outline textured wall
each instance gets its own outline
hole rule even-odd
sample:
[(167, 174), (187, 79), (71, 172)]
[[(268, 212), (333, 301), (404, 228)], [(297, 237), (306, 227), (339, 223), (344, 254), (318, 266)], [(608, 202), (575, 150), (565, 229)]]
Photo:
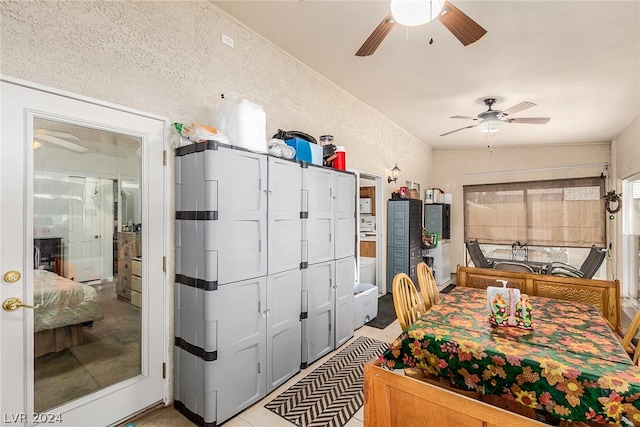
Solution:
[[(441, 188), (446, 192), (451, 192), (453, 197), (451, 227), (451, 268), (454, 273), (458, 264), (465, 265), (463, 195), (463, 185), (467, 185), (556, 179), (577, 177), (598, 176), (604, 171), (603, 167), (575, 168), (564, 168), (568, 166), (586, 165), (611, 162), (610, 143), (593, 143), (581, 145), (497, 148), (491, 151), (487, 148), (458, 150), (433, 149), (433, 187)], [(547, 168), (551, 170), (533, 172), (522, 172), (527, 170)], [(606, 188), (612, 188), (615, 184), (607, 182)], [(496, 172), (514, 172), (494, 174)]]
[[(418, 182), (424, 187), (429, 181), (430, 147), (361, 102), (230, 18), (213, 5), (205, 1), (140, 2), (64, 1), (48, 2), (2, 1), (1, 68), (3, 74), (162, 115), (173, 121), (207, 122), (206, 98), (226, 92), (234, 92), (264, 107), (267, 114), (267, 136), (273, 135), (277, 129), (301, 130), (312, 135), (333, 134), (337, 145), (344, 145), (347, 150), (347, 166), (385, 176), (396, 160), (403, 171), (401, 178)], [(222, 32), (235, 39), (234, 49), (221, 43)]]
[(616, 141), (617, 177), (621, 179), (627, 178), (637, 173), (640, 173), (640, 115), (617, 137)]

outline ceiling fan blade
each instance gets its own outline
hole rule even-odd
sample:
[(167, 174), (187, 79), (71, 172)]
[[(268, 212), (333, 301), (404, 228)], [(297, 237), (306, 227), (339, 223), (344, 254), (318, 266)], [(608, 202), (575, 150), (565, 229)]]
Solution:
[(463, 116), (455, 115), (457, 116), (452, 116), (449, 118), (462, 119), (477, 120), (477, 117)]
[(449, 2), (446, 1), (442, 12), (438, 19), (464, 46), (474, 43), (485, 35), (487, 31), (477, 23)]
[(368, 56), (372, 55), (395, 25), (395, 22), (390, 12), (388, 14), (376, 28), (356, 53), (355, 56)]
[(508, 115), (516, 113), (528, 108), (535, 106), (536, 106), (536, 104), (531, 102), (525, 101), (522, 102), (507, 109), (502, 111), (503, 115)]
[(52, 130), (38, 128), (34, 130), (35, 134), (40, 135), (48, 135), (56, 137), (63, 138), (70, 140), (79, 141), (79, 139), (77, 136), (67, 132), (56, 131)]
[(508, 123), (514, 123), (535, 124), (545, 124), (549, 122), (550, 121), (550, 117), (528, 117), (524, 118), (513, 118), (505, 120)]
[(43, 134), (35, 134), (34, 139), (51, 143), (80, 153), (85, 153), (90, 150), (86, 147), (54, 136)]
[(472, 125), (471, 125), (454, 130), (440, 135), (438, 136), (445, 136), (462, 130), (472, 128), (478, 125), (476, 124)]

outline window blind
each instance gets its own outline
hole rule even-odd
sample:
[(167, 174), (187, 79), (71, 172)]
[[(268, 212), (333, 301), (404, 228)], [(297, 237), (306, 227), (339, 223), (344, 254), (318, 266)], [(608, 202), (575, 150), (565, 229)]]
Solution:
[(604, 180), (599, 177), (571, 179), (463, 186), (464, 208), (465, 242), (476, 238), (480, 243), (509, 244), (518, 241), (537, 246), (589, 247), (593, 245), (604, 247), (605, 241)]

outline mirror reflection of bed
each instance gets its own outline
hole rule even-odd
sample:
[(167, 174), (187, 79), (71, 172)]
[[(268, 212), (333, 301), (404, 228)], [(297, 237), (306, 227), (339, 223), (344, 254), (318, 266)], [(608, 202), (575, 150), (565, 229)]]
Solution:
[[(54, 272), (44, 268), (44, 263), (36, 258), (35, 265), (41, 267), (34, 271), (34, 304), (39, 305), (34, 311), (34, 364), (36, 368), (34, 373), (36, 411), (42, 412), (140, 373), (140, 341), (141, 331), (140, 308), (117, 295), (116, 288), (118, 276), (89, 284), (75, 281), (73, 263), (64, 262), (60, 253), (52, 263)], [(114, 261), (117, 265), (117, 250), (113, 251)], [(34, 245), (35, 253), (39, 253), (39, 245)], [(52, 389), (60, 391), (52, 394)]]
[(84, 340), (83, 328), (93, 326), (93, 322), (104, 319), (104, 315), (96, 291), (92, 286), (76, 282), (50, 271), (37, 269), (34, 273), (34, 303), (37, 307), (34, 312), (34, 356), (39, 357), (52, 352), (57, 352), (76, 345), (82, 344)]
[[(136, 255), (140, 256), (139, 245), (141, 233), (140, 166), (140, 139), (108, 131), (37, 118), (35, 124), (33, 194), (34, 276), (34, 312), (34, 411), (42, 413), (101, 389), (141, 374), (141, 294), (136, 295), (137, 301), (131, 301), (132, 258), (123, 259), (119, 238), (124, 234), (134, 237)], [(141, 290), (141, 277), (138, 273), (134, 289)], [(128, 294), (122, 294), (122, 283), (127, 284)], [(54, 142), (61, 139), (67, 140), (64, 144)]]

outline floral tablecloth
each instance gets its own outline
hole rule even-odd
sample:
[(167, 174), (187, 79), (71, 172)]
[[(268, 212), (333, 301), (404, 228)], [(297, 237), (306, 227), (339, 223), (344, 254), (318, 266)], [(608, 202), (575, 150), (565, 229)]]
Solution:
[(628, 425), (640, 425), (640, 369), (633, 364), (595, 307), (583, 304), (538, 297), (530, 297), (533, 310), (534, 330), (528, 330), (511, 327), (493, 327), (489, 324), (485, 290), (458, 287), (445, 296), (441, 304), (434, 306), (419, 320), (404, 331), (381, 357), (382, 365), (392, 369), (418, 368), (437, 376), (447, 378), (455, 385), (502, 397), (548, 413), (560, 419), (603, 423), (616, 422)]

